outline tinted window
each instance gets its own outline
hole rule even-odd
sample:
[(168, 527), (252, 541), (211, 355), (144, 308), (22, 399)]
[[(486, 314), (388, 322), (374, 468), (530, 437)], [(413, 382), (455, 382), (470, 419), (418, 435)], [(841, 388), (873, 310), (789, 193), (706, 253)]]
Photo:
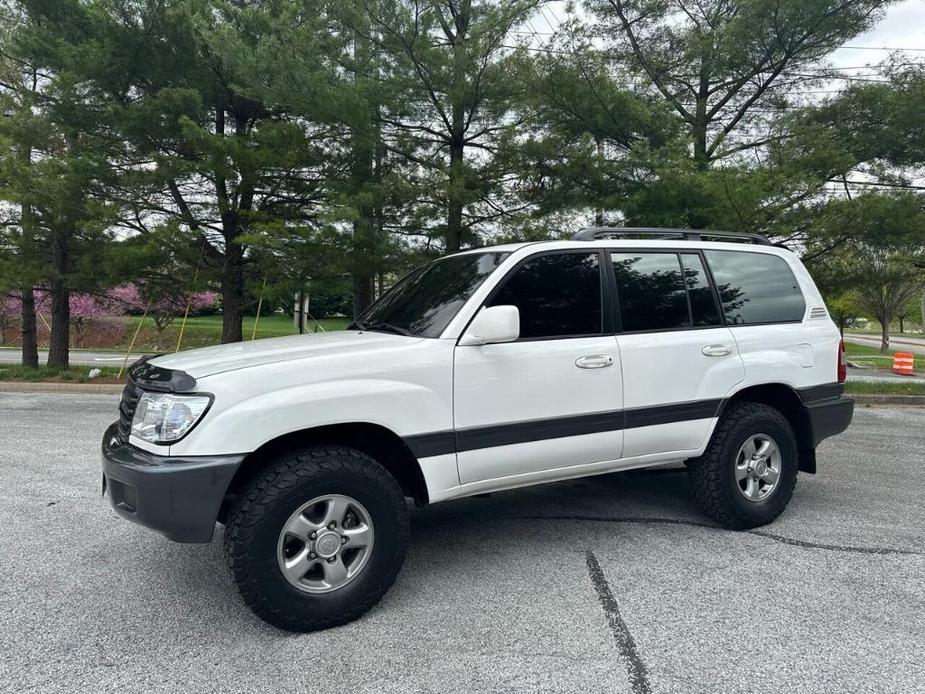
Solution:
[(670, 329), (691, 327), (684, 281), (678, 255), (673, 253), (632, 253), (612, 253), (612, 257), (622, 318), (622, 329), (626, 331)]
[(598, 257), (596, 253), (557, 253), (538, 257), (530, 260), (515, 271), (492, 298), (488, 305), (513, 305), (518, 307), (520, 314), (520, 338), (558, 337), (597, 334), (602, 333), (601, 284)]
[(706, 275), (702, 260), (698, 254), (690, 253), (685, 253), (680, 255), (688, 293), (694, 327), (701, 327), (722, 325), (713, 292)]
[(732, 324), (750, 324), (802, 320), (805, 308), (804, 301), (795, 277), (785, 261), (777, 256), (760, 253), (733, 251), (704, 251), (715, 281), (726, 322)]
[(502, 253), (467, 253), (438, 260), (408, 275), (390, 289), (353, 324), (362, 329), (408, 334), (426, 337), (438, 337), (450, 321), (486, 278), (502, 261), (508, 254)]

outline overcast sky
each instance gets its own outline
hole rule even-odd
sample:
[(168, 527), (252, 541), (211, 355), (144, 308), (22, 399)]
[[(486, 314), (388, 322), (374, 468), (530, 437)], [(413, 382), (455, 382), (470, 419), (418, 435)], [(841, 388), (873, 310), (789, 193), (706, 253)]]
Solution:
[[(925, 62), (925, 0), (903, 0), (888, 8), (884, 17), (875, 28), (855, 38), (847, 45), (855, 47), (837, 50), (831, 57), (832, 65), (840, 68), (876, 64), (883, 61), (890, 55), (890, 51), (881, 49), (907, 49), (906, 57), (911, 61)], [(547, 39), (546, 32), (551, 32), (567, 15), (567, 0), (554, 0), (543, 7), (530, 21), (529, 25)], [(580, 4), (576, 3), (578, 13), (582, 14)]]
[[(847, 45), (896, 49), (919, 49), (909, 51), (906, 56), (911, 60), (918, 62), (925, 61), (925, 0), (904, 0), (889, 8), (884, 18), (874, 29), (857, 37)], [(832, 61), (835, 66), (852, 66), (879, 62), (889, 55), (889, 51), (870, 50), (842, 49), (833, 54)]]

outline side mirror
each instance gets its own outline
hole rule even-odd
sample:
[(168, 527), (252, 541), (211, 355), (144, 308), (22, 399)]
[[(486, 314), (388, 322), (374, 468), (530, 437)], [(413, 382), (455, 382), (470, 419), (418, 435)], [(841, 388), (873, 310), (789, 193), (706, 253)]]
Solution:
[(500, 305), (491, 307), (482, 308), (476, 316), (459, 342), (460, 345), (481, 345), (495, 343), (513, 342), (519, 338), (520, 328), (519, 309), (514, 305)]

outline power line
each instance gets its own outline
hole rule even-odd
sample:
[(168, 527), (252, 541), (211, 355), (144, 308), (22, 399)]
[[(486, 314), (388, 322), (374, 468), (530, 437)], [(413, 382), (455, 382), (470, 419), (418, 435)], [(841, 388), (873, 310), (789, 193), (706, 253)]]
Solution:
[(925, 52), (925, 48), (917, 47), (907, 47), (903, 48), (897, 47), (886, 47), (864, 46), (856, 46), (847, 45), (840, 47), (840, 49), (857, 50), (895, 51), (902, 51)]
[(895, 184), (882, 182), (866, 181), (860, 181), (848, 180), (846, 181), (832, 181), (831, 183), (839, 185), (846, 183), (849, 185), (860, 186), (871, 186), (897, 189), (920, 190), (925, 190), (925, 185), (901, 184)]

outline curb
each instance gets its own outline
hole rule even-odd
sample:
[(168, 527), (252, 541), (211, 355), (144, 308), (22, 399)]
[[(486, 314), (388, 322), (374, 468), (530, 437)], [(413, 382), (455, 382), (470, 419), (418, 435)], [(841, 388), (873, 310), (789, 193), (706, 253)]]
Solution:
[(925, 406), (925, 396), (919, 395), (883, 394), (884, 395), (868, 394), (855, 394), (847, 393), (846, 395), (854, 400), (857, 405), (871, 406), (884, 405)]
[(120, 394), (124, 388), (124, 385), (116, 384), (106, 384), (50, 382), (4, 381), (0, 381), (0, 392), (25, 393), (96, 394)]

